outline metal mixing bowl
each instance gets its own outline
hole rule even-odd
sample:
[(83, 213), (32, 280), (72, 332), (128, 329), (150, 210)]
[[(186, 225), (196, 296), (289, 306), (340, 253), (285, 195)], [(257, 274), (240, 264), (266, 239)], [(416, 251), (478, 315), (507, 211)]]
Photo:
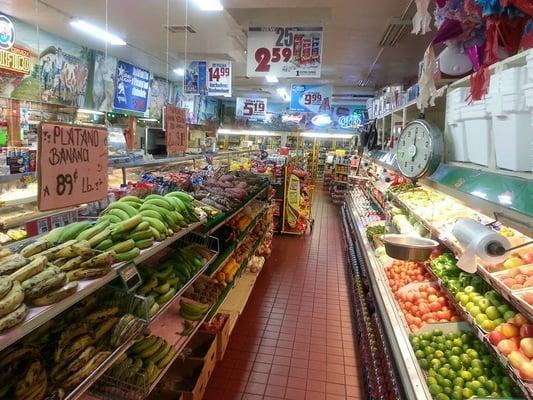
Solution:
[(388, 234), (381, 237), (385, 247), (387, 255), (392, 258), (405, 261), (409, 261), (422, 262), (428, 260), (433, 249), (440, 245), (439, 243), (431, 239), (424, 238), (413, 236), (394, 234)]

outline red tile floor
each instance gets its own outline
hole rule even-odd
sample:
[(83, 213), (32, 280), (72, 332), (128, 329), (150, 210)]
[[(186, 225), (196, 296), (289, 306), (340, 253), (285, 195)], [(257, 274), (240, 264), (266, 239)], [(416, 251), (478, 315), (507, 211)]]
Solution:
[(302, 238), (284, 235), (275, 237), (272, 256), (265, 265), (247, 305), (234, 330), (224, 359), (217, 365), (209, 384), (204, 400), (234, 399), (363, 399), (360, 382), (357, 351), (354, 344), (348, 285), (343, 260), (341, 231), (338, 209), (329, 202), (326, 192), (319, 193), (315, 196), (314, 212), (315, 220), (313, 233)]

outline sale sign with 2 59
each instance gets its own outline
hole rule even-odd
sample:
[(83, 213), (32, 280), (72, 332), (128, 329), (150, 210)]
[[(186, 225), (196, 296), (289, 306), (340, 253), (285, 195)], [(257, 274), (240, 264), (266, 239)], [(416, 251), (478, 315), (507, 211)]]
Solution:
[(250, 27), (248, 34), (247, 65), (247, 77), (272, 75), (281, 78), (292, 78), (296, 77), (307, 78), (319, 78), (321, 74), (322, 52), (322, 27)]

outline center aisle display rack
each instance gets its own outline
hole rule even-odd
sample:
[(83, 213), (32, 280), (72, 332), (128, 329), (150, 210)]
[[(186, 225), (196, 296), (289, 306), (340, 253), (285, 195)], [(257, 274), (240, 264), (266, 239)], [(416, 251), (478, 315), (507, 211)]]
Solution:
[[(124, 358), (126, 353), (147, 328), (171, 346), (173, 356), (168, 361), (147, 384), (142, 385), (141, 398), (148, 396), (202, 324), (212, 318), (228, 296), (245, 282), (249, 287), (250, 279), (240, 279), (250, 273), (244, 273), (252, 256), (264, 241), (270, 225), (263, 222), (270, 208), (269, 204), (270, 182), (264, 177), (258, 176), (260, 184), (257, 189), (229, 212), (207, 218), (205, 212), (197, 222), (190, 222), (167, 237), (141, 250), (137, 256), (130, 260), (113, 264), (107, 273), (93, 279), (81, 279), (73, 293), (59, 301), (45, 306), (30, 306), (27, 316), (17, 325), (0, 333), (0, 350), (4, 358), (19, 357), (19, 352), (34, 353), (39, 350), (31, 350), (34, 343), (44, 350), (53, 345), (46, 342), (51, 334), (52, 338), (62, 333), (56, 329), (66, 329), (72, 315), (78, 315), (90, 306), (94, 308), (100, 302), (93, 300), (106, 293), (120, 299), (102, 303), (111, 305), (104, 309), (111, 313), (104, 321), (118, 321), (117, 312), (126, 312), (120, 321), (128, 319), (127, 326), (122, 326), (120, 343), (113, 345), (111, 352), (101, 352), (97, 354), (101, 359), (96, 367), (77, 382), (64, 390), (50, 375), (49, 365), (40, 365), (41, 374), (49, 377), (38, 386), (39, 390), (46, 389), (47, 393), (70, 400), (90, 395), (84, 393), (115, 363)], [(159, 260), (194, 247), (203, 249), (203, 263), (195, 268), (174, 292), (168, 292), (171, 296), (155, 308), (146, 295), (136, 294), (138, 285), (131, 285), (137, 275), (143, 276), (144, 286), (151, 275), (144, 275), (148, 264), (157, 269)], [(215, 274), (244, 241), (247, 234), (260, 226), (263, 231), (253, 243), (235, 275), (235, 279), (220, 294), (219, 299), (202, 312), (201, 316), (189, 322), (180, 315), (183, 301), (190, 302), (184, 295), (199, 278)], [(221, 253), (218, 238), (212, 236), (253, 204), (257, 213), (243, 230), (229, 253)], [(41, 236), (16, 243), (11, 252), (18, 252), (24, 247), (42, 241)], [(190, 162), (193, 158), (171, 159), (173, 165)], [(116, 168), (140, 168), (139, 164), (115, 165)], [(14, 366), (25, 365), (23, 359), (13, 358)], [(166, 165), (160, 161), (144, 163), (148, 166)], [(72, 329), (76, 335), (76, 326), (87, 323), (75, 320)], [(99, 341), (99, 349), (110, 348), (106, 338), (106, 345)], [(231, 160), (232, 154), (220, 154), (223, 160)], [(248, 296), (243, 299), (242, 309), (246, 303)], [(238, 152), (240, 157), (250, 152)], [(195, 203), (198, 211), (201, 203)], [(107, 377), (102, 382), (109, 384)], [(180, 324), (184, 330), (176, 329)], [(256, 276), (252, 281), (251, 288), (255, 282)], [(211, 264), (219, 266), (211, 269)], [(10, 393), (10, 385), (5, 390)], [(109, 340), (115, 340), (113, 334)], [(87, 358), (87, 365), (91, 364)]]

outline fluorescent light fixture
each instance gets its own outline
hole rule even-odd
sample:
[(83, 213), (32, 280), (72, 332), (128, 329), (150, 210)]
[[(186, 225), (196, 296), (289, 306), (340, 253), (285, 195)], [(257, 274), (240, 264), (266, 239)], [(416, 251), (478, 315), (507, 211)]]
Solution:
[(277, 77), (273, 75), (267, 75), (266, 77), (266, 81), (270, 83), (278, 83), (279, 81)]
[(185, 70), (182, 68), (177, 68), (173, 69), (173, 72), (179, 76), (184, 76), (185, 74)]
[(231, 135), (237, 135), (246, 136), (244, 135), (253, 136), (281, 136), (281, 134), (279, 133), (267, 131), (241, 130), (236, 130), (220, 128), (217, 132), (218, 134)]
[(122, 46), (127, 44), (126, 42), (117, 36), (106, 31), (88, 22), (81, 19), (72, 19), (70, 22), (71, 25), (89, 35), (93, 36), (102, 40), (112, 45), (118, 45)]
[(93, 114), (100, 115), (104, 115), (104, 112), (91, 110), (87, 109), (78, 109), (77, 112), (80, 113)]
[(303, 137), (313, 138), (317, 138), (336, 139), (350, 139), (354, 137), (354, 135), (350, 134), (331, 133), (323, 132), (318, 132), (306, 131), (308, 132), (303, 132), (299, 135)]
[(140, 121), (153, 122), (158, 122), (158, 119), (154, 118), (139, 118)]
[(512, 205), (513, 203), (513, 199), (511, 195), (507, 194), (502, 194), (498, 196), (498, 201), (499, 199), (500, 204), (507, 205)]
[(479, 191), (473, 191), (470, 193), (474, 196), (485, 199), (487, 198), (487, 194), (483, 192)]
[(206, 11), (221, 11), (224, 9), (220, 1), (221, 0), (195, 0), (196, 3), (201, 10)]
[(286, 102), (290, 101), (290, 97), (286, 89), (284, 88), (277, 88), (277, 90), (276, 90), (279, 96)]

